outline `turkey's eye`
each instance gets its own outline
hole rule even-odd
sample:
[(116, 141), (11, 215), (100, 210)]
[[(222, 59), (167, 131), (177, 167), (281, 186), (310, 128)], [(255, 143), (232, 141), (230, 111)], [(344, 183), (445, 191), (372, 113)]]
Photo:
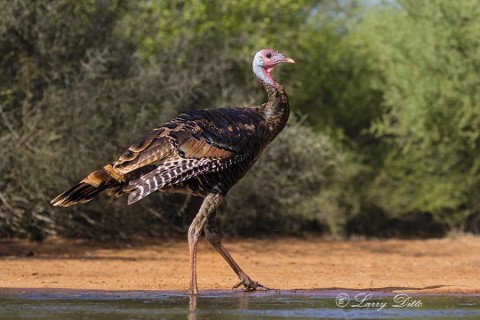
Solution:
[(266, 56), (266, 58), (270, 59), (272, 56), (273, 55), (269, 52), (267, 52), (265, 56)]

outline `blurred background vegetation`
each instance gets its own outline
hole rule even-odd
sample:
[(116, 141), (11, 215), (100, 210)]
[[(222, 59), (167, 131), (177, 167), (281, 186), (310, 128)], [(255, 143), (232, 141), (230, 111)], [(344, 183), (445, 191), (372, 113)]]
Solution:
[(265, 101), (265, 94), (249, 70), (254, 53), (264, 47), (272, 47), (293, 57), (297, 64), (277, 70), (275, 76), (288, 92), (294, 114), (286, 130), (269, 147), (250, 173), (231, 191), (218, 215), (226, 234), (243, 236), (318, 233), (336, 236), (424, 237), (444, 235), (451, 231), (480, 233), (480, 6), (478, 0), (417, 0), (365, 1), (329, 0), (315, 1), (265, 0), (258, 2), (240, 0), (212, 1), (42, 0), (13, 0), (0, 3), (0, 238), (27, 237), (38, 240), (50, 235), (104, 239), (183, 235), (202, 200), (192, 197), (157, 193), (130, 207), (125, 200), (100, 196), (96, 201), (68, 209), (52, 208), (48, 201), (101, 165), (117, 158), (134, 140), (185, 109), (256, 105)]

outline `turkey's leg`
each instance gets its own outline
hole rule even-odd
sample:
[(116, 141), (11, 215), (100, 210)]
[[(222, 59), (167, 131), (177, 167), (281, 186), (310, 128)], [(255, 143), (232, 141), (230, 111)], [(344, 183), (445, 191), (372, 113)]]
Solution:
[(196, 269), (196, 264), (197, 246), (200, 234), (202, 229), (207, 221), (208, 217), (213, 213), (220, 203), (224, 196), (217, 194), (208, 194), (205, 198), (199, 210), (191, 224), (188, 231), (189, 256), (190, 260), (190, 280), (189, 293), (197, 295), (198, 291)]
[(205, 235), (208, 240), (213, 247), (218, 251), (230, 266), (237, 275), (240, 280), (233, 288), (237, 288), (241, 285), (243, 285), (247, 291), (254, 291), (258, 289), (264, 290), (268, 290), (270, 289), (253, 280), (245, 273), (235, 261), (226, 249), (221, 243), (222, 239), (222, 235), (219, 231), (216, 224), (216, 212), (214, 211), (207, 217), (207, 223), (205, 226)]

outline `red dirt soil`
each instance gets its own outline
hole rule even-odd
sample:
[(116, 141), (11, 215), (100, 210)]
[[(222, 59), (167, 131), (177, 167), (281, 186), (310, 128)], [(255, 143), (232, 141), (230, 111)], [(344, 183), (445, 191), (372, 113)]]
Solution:
[[(327, 240), (322, 238), (238, 239), (224, 239), (224, 244), (239, 264), (250, 277), (268, 287), (285, 290), (294, 289), (343, 289), (419, 293), (480, 294), (480, 237), (461, 236), (456, 238), (420, 240)], [(124, 245), (114, 246), (54, 238), (38, 244), (25, 241), (0, 242), (0, 266), (2, 273), (0, 288), (52, 288), (118, 290), (186, 290), (188, 286), (188, 246), (186, 240), (157, 241), (153, 244), (128, 246)], [(200, 290), (228, 289), (239, 280), (226, 263), (203, 238), (199, 243), (198, 262), (198, 284)]]

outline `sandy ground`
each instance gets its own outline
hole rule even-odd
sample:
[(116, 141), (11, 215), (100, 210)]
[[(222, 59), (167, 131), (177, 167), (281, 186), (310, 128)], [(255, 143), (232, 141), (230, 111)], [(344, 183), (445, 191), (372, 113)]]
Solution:
[[(349, 289), (420, 293), (447, 293), (480, 294), (480, 237), (463, 236), (456, 238), (421, 240), (327, 240), (320, 238), (295, 239), (291, 238), (268, 239), (225, 239), (224, 244), (240, 265), (251, 278), (271, 288), (282, 289)], [(186, 290), (188, 286), (188, 246), (186, 240), (158, 241), (154, 244), (129, 246), (121, 245), (115, 246), (52, 238), (39, 244), (22, 241), (0, 242), (0, 288), (57, 288), (113, 290)], [(238, 279), (226, 263), (203, 238), (199, 244), (198, 265), (198, 281), (200, 290), (213, 289), (229, 289)]]

